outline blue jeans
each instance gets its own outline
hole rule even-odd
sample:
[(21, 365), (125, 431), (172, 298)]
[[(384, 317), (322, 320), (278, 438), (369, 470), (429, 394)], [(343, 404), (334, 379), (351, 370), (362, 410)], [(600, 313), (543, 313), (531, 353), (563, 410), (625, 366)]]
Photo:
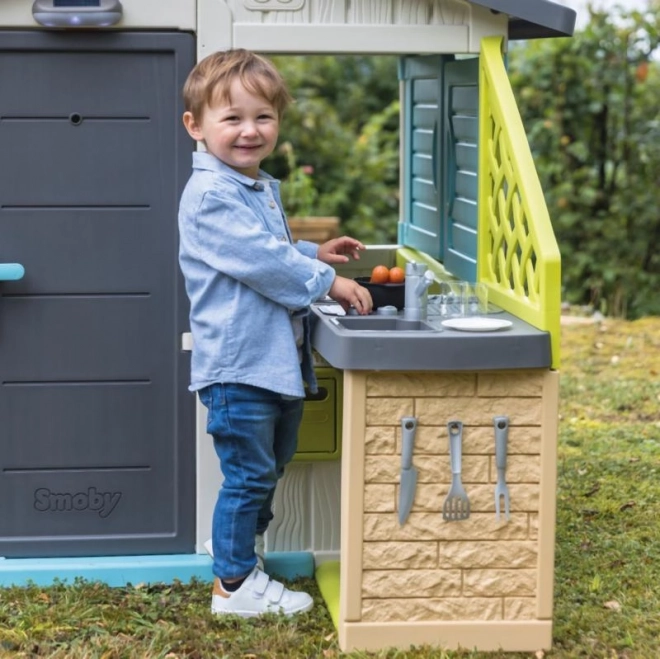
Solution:
[(296, 451), (298, 431), (303, 411), (303, 398), (292, 399), (266, 389), (240, 384), (212, 384), (199, 391), (200, 400), (208, 408), (207, 431), (212, 436), (224, 478), (215, 507), (212, 524), (212, 539), (214, 556), (213, 573), (223, 579), (240, 578), (250, 573), (256, 564), (254, 549), (255, 535), (264, 533), (273, 517), (272, 503), (277, 483)]

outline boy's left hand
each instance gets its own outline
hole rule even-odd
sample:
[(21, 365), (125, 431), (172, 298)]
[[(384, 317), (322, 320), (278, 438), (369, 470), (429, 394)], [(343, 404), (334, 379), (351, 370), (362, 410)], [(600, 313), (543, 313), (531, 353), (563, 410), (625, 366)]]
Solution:
[(359, 260), (359, 251), (366, 249), (365, 245), (353, 238), (347, 236), (343, 236), (328, 241), (319, 246), (317, 254), (318, 259), (327, 264), (340, 263), (344, 263), (350, 261), (347, 255), (351, 255), (354, 260)]

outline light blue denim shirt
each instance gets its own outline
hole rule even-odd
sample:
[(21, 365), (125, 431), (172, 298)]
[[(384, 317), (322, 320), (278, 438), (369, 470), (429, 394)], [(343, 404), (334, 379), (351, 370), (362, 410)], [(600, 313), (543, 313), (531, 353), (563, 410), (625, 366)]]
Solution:
[[(194, 152), (193, 171), (181, 198), (178, 218), (180, 238), (179, 260), (190, 302), (190, 325), (193, 341), (190, 390), (194, 391), (217, 382), (249, 384), (290, 396), (304, 397), (304, 380), (312, 391), (316, 391), (316, 381), (312, 365), (308, 306), (328, 293), (335, 276), (334, 268), (316, 259), (318, 245), (305, 241), (293, 243), (281, 204), (278, 181), (262, 171), (258, 181), (237, 172), (207, 152)], [(303, 360), (301, 365), (292, 325), (291, 315), (303, 316), (304, 326)]]

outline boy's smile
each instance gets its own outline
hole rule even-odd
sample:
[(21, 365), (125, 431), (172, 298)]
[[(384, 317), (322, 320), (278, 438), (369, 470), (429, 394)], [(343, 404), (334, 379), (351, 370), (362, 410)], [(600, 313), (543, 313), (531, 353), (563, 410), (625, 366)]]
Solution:
[(184, 125), (193, 139), (205, 142), (206, 150), (237, 171), (252, 178), (257, 178), (261, 161), (273, 152), (277, 142), (279, 129), (279, 119), (277, 111), (266, 99), (253, 93), (245, 88), (237, 78), (231, 83), (228, 99), (218, 100), (206, 108), (200, 121), (195, 121), (190, 111), (183, 114)]

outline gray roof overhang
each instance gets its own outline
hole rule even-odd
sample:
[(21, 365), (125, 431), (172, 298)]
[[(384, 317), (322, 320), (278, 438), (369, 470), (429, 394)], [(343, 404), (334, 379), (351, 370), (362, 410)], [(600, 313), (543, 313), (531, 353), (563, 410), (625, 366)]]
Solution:
[(509, 18), (509, 31), (508, 36), (510, 40), (515, 40), (572, 36), (574, 32), (576, 19), (576, 11), (548, 0), (470, 0), (471, 3), (485, 7), (494, 12), (506, 14)]

